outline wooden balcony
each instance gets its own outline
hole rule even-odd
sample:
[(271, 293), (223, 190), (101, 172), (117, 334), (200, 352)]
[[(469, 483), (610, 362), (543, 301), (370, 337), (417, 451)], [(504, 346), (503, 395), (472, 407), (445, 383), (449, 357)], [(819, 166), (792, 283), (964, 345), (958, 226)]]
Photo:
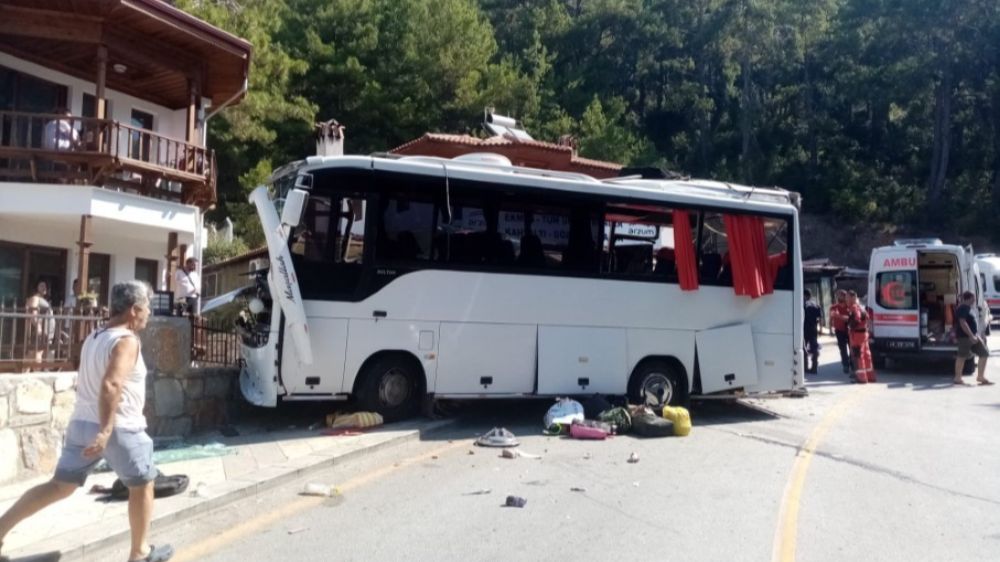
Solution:
[(216, 165), (214, 151), (114, 120), (63, 115), (0, 111), (0, 181), (21, 181), (93, 185), (196, 205), (204, 209), (211, 207), (216, 201)]

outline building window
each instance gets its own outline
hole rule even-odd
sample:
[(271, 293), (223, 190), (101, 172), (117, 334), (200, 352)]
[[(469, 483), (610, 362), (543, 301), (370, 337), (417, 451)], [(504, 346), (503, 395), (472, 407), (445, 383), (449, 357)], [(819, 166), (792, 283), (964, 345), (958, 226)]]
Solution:
[(103, 306), (107, 306), (109, 301), (110, 279), (110, 269), (111, 255), (105, 254), (91, 253), (89, 257), (88, 270), (88, 281), (86, 285), (86, 293), (96, 294), (99, 305)]
[(207, 273), (204, 277), (202, 284), (202, 294), (203, 298), (209, 298), (217, 296), (219, 294), (218, 289), (218, 273), (212, 272), (214, 273)]
[(130, 132), (130, 158), (150, 162), (151, 136), (149, 133), (153, 130), (154, 124), (154, 115), (139, 110), (133, 109), (131, 112), (131, 126), (135, 128)]
[(158, 274), (158, 263), (156, 260), (137, 258), (135, 261), (135, 279), (145, 282), (154, 290), (159, 289)]

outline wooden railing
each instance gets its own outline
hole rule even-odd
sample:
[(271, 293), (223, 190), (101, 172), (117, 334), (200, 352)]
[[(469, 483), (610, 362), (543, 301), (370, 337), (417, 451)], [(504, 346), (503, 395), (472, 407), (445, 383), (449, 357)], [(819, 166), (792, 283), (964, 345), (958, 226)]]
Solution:
[(0, 180), (7, 178), (68, 183), (81, 183), (129, 189), (151, 196), (178, 200), (204, 206), (214, 203), (216, 174), (214, 152), (196, 145), (114, 120), (64, 115), (0, 111)]
[(87, 335), (105, 320), (100, 310), (48, 309), (41, 310), (22, 307), (7, 308), (0, 304), (0, 372), (59, 371), (69, 371), (77, 368), (80, 345)]

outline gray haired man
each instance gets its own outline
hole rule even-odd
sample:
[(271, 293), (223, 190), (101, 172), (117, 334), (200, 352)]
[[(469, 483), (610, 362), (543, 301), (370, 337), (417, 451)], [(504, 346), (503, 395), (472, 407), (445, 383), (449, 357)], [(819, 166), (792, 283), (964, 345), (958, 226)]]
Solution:
[(106, 325), (97, 329), (87, 337), (82, 347), (77, 386), (77, 401), (67, 429), (65, 442), (53, 479), (29, 490), (0, 518), (0, 543), (15, 525), (44, 508), (71, 495), (85, 480), (101, 458), (105, 459), (129, 490), (128, 512), (131, 535), (130, 561), (164, 562), (172, 556), (173, 550), (169, 545), (153, 547), (147, 541), (153, 506), (154, 481), (157, 473), (152, 461), (153, 443), (145, 431), (146, 423), (144, 415), (146, 367), (142, 358), (138, 333), (145, 328), (150, 312), (148, 287), (138, 280), (117, 284), (112, 288), (109, 319)]

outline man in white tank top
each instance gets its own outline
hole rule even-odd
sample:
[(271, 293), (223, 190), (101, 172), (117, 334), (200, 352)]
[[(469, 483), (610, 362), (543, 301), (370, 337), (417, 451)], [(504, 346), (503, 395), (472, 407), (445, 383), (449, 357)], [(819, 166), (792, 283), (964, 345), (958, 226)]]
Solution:
[(131, 533), (130, 561), (164, 562), (173, 555), (170, 545), (150, 546), (147, 540), (153, 505), (154, 482), (157, 471), (152, 461), (153, 441), (145, 432), (146, 422), (144, 415), (146, 367), (141, 356), (138, 332), (145, 328), (150, 313), (148, 288), (138, 280), (116, 284), (111, 290), (110, 317), (106, 325), (89, 334), (83, 345), (77, 384), (77, 402), (68, 427), (64, 445), (53, 480), (28, 490), (0, 519), (0, 550), (4, 538), (16, 524), (47, 506), (71, 495), (85, 480), (101, 458), (105, 459), (129, 490), (128, 510)]

